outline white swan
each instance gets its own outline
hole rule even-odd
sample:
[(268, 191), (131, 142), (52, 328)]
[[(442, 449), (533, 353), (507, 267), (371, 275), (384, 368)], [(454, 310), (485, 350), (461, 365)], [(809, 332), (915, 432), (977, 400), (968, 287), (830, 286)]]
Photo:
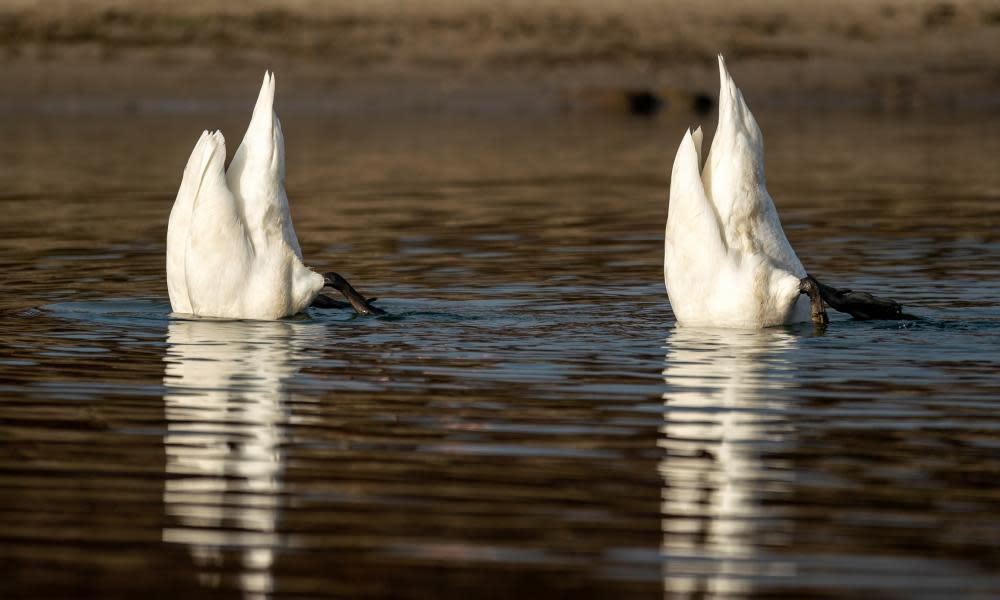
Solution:
[(752, 115), (719, 55), (720, 91), (718, 127), (704, 169), (700, 169), (702, 138), (701, 128), (684, 135), (673, 164), (665, 239), (664, 275), (669, 299), (678, 323), (686, 326), (754, 328), (826, 319), (816, 284), (806, 272), (784, 234), (774, 204), (765, 186), (762, 135)]
[[(273, 109), (275, 86), (273, 74), (267, 72), (264, 78), (248, 129), (226, 174), (224, 167), (227, 146), (221, 132), (203, 132), (188, 160), (168, 224), (166, 267), (169, 298), (174, 312), (220, 318), (271, 320), (297, 314), (312, 305), (326, 285), (339, 289), (360, 313), (381, 313), (336, 273), (321, 275), (303, 265), (301, 250), (293, 227), (284, 185), (284, 143), (280, 123)], [(326, 300), (324, 307), (341, 304)]]

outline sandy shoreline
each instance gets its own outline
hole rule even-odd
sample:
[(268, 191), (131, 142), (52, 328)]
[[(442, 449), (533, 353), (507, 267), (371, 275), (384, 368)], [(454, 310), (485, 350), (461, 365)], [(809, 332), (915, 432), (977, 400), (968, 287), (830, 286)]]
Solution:
[(643, 0), (612, 6), (593, 0), (574, 2), (547, 0), (502, 2), (433, 0), (418, 4), (385, 0), (349, 2), (247, 0), (235, 6), (219, 2), (127, 2), (108, 0), (36, 2), (9, 0), (0, 10), (4, 83), (0, 110), (182, 110), (222, 106), (245, 96), (248, 83), (270, 67), (296, 94), (293, 105), (328, 110), (545, 110), (615, 105), (617, 90), (651, 88), (681, 107), (696, 93), (715, 94), (714, 54), (723, 51), (740, 77), (741, 85), (761, 103), (858, 107), (881, 110), (999, 108), (1000, 84), (1000, 7), (985, 1), (938, 2), (921, 0), (849, 1), (832, 5), (785, 0), (764, 2), (657, 2)]

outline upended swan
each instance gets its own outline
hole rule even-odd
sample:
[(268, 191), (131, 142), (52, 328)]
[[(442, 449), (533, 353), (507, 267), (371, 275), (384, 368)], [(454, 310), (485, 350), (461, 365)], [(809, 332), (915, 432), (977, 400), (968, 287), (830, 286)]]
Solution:
[(700, 127), (686, 133), (678, 149), (672, 170), (665, 238), (664, 275), (669, 300), (678, 323), (683, 326), (743, 328), (759, 328), (812, 321), (819, 324), (827, 323), (824, 300), (832, 307), (859, 318), (905, 318), (898, 303), (861, 292), (831, 288), (810, 277), (783, 232), (773, 201), (765, 186), (762, 133), (719, 54), (720, 90), (718, 125), (704, 168), (700, 169), (703, 135)]
[[(336, 272), (322, 275), (306, 267), (292, 222), (285, 190), (284, 141), (279, 120), (273, 109), (275, 85), (273, 74), (266, 72), (248, 129), (227, 171), (223, 171), (226, 154), (225, 139), (220, 131), (202, 133), (188, 160), (168, 223), (166, 265), (168, 292), (173, 312), (218, 318), (272, 320), (297, 314), (312, 306), (323, 308), (352, 307), (361, 314), (383, 314)], [(324, 287), (331, 287), (344, 294), (350, 304), (335, 301), (321, 294)]]

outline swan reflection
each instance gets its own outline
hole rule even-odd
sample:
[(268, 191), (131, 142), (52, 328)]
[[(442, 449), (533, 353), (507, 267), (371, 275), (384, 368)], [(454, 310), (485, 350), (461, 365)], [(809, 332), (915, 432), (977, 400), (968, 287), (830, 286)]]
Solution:
[(167, 479), (163, 500), (168, 523), (163, 532), (163, 541), (187, 545), (199, 569), (199, 580), (206, 586), (219, 586), (231, 573), (246, 598), (266, 598), (274, 587), (271, 572), (275, 549), (281, 542), (276, 529), (285, 460), (282, 444), (288, 408), (287, 380), (296, 373), (305, 331), (314, 325), (279, 322), (253, 322), (193, 320), (172, 320), (169, 325), (164, 379), (167, 432), (164, 437)]
[(713, 598), (747, 594), (759, 578), (784, 575), (791, 566), (763, 555), (761, 547), (779, 542), (783, 533), (772, 520), (766, 527), (762, 522), (767, 516), (761, 505), (762, 493), (774, 494), (788, 488), (789, 472), (779, 463), (762, 455), (765, 450), (776, 450), (790, 443), (792, 431), (784, 416), (786, 400), (781, 390), (790, 386), (791, 372), (787, 356), (797, 337), (784, 330), (744, 331), (676, 328), (668, 338), (665, 367), (664, 420), (659, 443), (666, 453), (658, 469), (663, 480), (661, 515), (662, 519), (665, 594), (669, 597)]

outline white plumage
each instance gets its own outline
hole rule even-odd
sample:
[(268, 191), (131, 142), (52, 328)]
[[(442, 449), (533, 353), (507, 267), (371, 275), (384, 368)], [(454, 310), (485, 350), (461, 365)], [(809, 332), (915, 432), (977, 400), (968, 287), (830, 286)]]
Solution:
[(275, 85), (273, 74), (266, 73), (248, 129), (227, 173), (223, 170), (227, 148), (221, 132), (203, 132), (189, 159), (170, 216), (167, 238), (167, 284), (173, 312), (221, 318), (271, 320), (296, 314), (309, 306), (324, 286), (324, 277), (304, 265), (298, 241), (293, 227), (284, 185), (284, 143), (279, 121), (273, 109)]
[(718, 127), (704, 169), (700, 169), (702, 138), (701, 128), (686, 133), (677, 152), (672, 171), (665, 239), (664, 275), (671, 306), (679, 324), (685, 326), (755, 328), (810, 321), (810, 300), (800, 293), (800, 280), (807, 274), (784, 234), (773, 201), (765, 186), (762, 136), (758, 126), (726, 68), (724, 59), (719, 55), (720, 91)]

